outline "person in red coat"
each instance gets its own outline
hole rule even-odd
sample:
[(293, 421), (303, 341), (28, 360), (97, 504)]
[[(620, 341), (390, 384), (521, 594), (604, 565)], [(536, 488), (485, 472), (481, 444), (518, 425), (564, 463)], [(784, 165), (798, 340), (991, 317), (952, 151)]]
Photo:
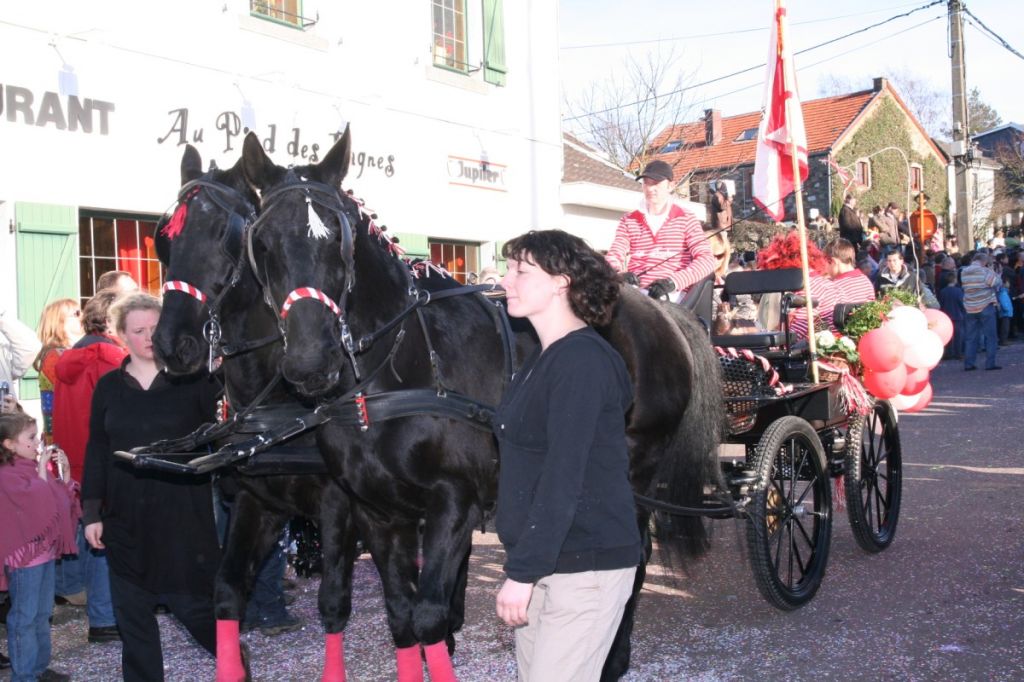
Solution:
[[(53, 440), (67, 453), (73, 480), (82, 483), (86, 446), (89, 439), (89, 420), (94, 389), (102, 376), (119, 367), (127, 354), (120, 341), (108, 332), (108, 312), (111, 306), (122, 294), (115, 289), (104, 289), (97, 293), (83, 308), (82, 325), (86, 335), (71, 348), (62, 353), (55, 367), (53, 418)], [(77, 533), (78, 556), (65, 558), (57, 564), (55, 594), (70, 604), (80, 605), (87, 600), (88, 641), (94, 643), (120, 640), (110, 593), (110, 579), (105, 553), (90, 548), (85, 538), (83, 526), (79, 525)]]
[(121, 294), (116, 290), (108, 289), (101, 291), (88, 302), (83, 311), (82, 327), (86, 334), (73, 347), (62, 353), (55, 367), (53, 419), (53, 440), (68, 454), (73, 479), (81, 483), (83, 471), (85, 448), (88, 438), (89, 412), (93, 391), (99, 378), (119, 366), (127, 354), (119, 341), (108, 333), (107, 320), (109, 307)]

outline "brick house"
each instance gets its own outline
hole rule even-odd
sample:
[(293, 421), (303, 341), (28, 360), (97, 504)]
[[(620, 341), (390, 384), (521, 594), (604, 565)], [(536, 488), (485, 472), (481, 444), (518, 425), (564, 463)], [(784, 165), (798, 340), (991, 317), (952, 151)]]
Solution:
[[(809, 176), (804, 185), (804, 210), (815, 208), (824, 216), (837, 215), (847, 186), (828, 162), (830, 158), (852, 175), (848, 188), (859, 196), (862, 208), (894, 201), (901, 205), (907, 204), (908, 169), (899, 152), (880, 153), (891, 145), (902, 149), (910, 163), (909, 182), (913, 195), (923, 185), (930, 200), (929, 207), (938, 214), (945, 214), (947, 205), (946, 160), (887, 79), (877, 77), (871, 90), (804, 101), (802, 106), (808, 144)], [(752, 202), (752, 179), (761, 111), (725, 117), (717, 110), (706, 110), (703, 120), (668, 127), (657, 136), (651, 146), (651, 158), (661, 158), (674, 166), (677, 175), (690, 173), (679, 189), (693, 201), (709, 202), (709, 180), (733, 180), (735, 188), (734, 211), (737, 220), (770, 221)], [(793, 195), (785, 200), (787, 221), (795, 219)]]

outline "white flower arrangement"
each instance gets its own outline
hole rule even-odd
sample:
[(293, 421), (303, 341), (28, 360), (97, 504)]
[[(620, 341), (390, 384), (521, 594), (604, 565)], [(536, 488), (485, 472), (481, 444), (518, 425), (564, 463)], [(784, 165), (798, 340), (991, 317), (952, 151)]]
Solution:
[(815, 339), (818, 352), (824, 355), (839, 356), (845, 359), (849, 363), (859, 363), (859, 354), (857, 353), (856, 344), (850, 337), (843, 335), (838, 335), (829, 330), (824, 330), (816, 334)]

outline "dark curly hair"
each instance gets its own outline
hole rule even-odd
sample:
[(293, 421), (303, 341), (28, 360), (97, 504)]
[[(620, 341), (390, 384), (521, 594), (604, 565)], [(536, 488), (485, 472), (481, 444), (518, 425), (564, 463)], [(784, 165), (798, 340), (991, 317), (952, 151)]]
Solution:
[(573, 313), (589, 325), (602, 326), (609, 324), (620, 289), (616, 273), (605, 259), (580, 238), (560, 230), (529, 231), (505, 243), (501, 253), (506, 259), (531, 261), (550, 275), (566, 275), (569, 279), (569, 301)]

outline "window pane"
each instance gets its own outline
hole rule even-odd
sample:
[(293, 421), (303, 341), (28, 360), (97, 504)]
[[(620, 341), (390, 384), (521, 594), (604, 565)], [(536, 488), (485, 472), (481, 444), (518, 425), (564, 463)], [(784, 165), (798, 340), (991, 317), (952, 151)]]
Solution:
[(80, 263), (80, 285), (81, 305), (94, 295), (94, 285), (95, 277), (93, 259), (82, 259)]
[(93, 255), (99, 257), (113, 257), (116, 255), (114, 231), (114, 225), (112, 220), (104, 218), (93, 218), (92, 223), (93, 245), (94, 250)]

